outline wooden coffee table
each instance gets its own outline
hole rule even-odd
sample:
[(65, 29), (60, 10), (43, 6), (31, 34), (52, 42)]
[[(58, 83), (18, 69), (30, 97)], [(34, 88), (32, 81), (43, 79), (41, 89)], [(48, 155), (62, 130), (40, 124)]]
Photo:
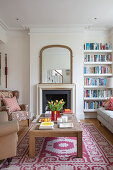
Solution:
[[(58, 128), (58, 126), (57, 122), (53, 122), (55, 123), (54, 125), (54, 129), (52, 130), (39, 130), (39, 127), (40, 123), (36, 123), (31, 129), (29, 135), (29, 157), (31, 158), (35, 157), (35, 138), (38, 137), (77, 137), (77, 156), (78, 158), (82, 158), (83, 153), (82, 152), (82, 130), (80, 126), (79, 122), (78, 122), (75, 114), (73, 114), (72, 117), (67, 118), (70, 120), (67, 122), (72, 122), (74, 126), (73, 128), (63, 128), (65, 129)], [(40, 116), (40, 117), (41, 118), (43, 115)]]

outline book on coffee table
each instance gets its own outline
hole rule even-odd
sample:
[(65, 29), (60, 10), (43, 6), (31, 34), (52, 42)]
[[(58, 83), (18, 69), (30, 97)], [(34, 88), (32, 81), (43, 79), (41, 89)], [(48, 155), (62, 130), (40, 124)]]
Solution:
[(44, 129), (42, 130), (46, 129), (44, 130), (49, 129), (54, 129), (54, 122), (42, 122), (39, 127), (39, 129)]
[(73, 114), (72, 110), (68, 109), (65, 109), (63, 112), (63, 114)]
[(60, 123), (59, 126), (59, 128), (73, 128), (73, 123)]

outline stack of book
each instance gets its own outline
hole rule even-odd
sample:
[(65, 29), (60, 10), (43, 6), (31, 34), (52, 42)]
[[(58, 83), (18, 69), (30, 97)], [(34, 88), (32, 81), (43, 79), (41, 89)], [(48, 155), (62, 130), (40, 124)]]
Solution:
[(107, 80), (107, 78), (85, 78), (84, 81), (84, 85), (89, 86), (106, 86)]
[(54, 122), (42, 122), (39, 127), (40, 130), (43, 130), (54, 129)]
[(84, 46), (84, 50), (110, 50), (111, 48), (111, 43), (105, 43), (107, 44), (99, 43), (85, 43)]
[(72, 114), (73, 113), (72, 110), (68, 109), (65, 109), (63, 112), (63, 114)]
[(84, 69), (84, 73), (87, 74), (109, 74), (110, 73), (111, 75), (112, 71), (112, 67), (110, 66), (100, 66), (90, 67), (86, 67), (85, 65)]
[(102, 101), (85, 101), (84, 104), (84, 109), (87, 109), (85, 110), (90, 109), (96, 109), (100, 107), (103, 107), (104, 102)]
[(105, 90), (84, 90), (84, 97), (88, 98), (86, 97), (93, 98), (93, 97), (96, 98), (94, 97), (102, 98), (111, 97), (112, 95), (112, 90), (107, 90), (109, 89)]
[(104, 54), (98, 55), (94, 55), (86, 54), (84, 57), (84, 62), (111, 62), (112, 60), (112, 55), (111, 54), (103, 55)]

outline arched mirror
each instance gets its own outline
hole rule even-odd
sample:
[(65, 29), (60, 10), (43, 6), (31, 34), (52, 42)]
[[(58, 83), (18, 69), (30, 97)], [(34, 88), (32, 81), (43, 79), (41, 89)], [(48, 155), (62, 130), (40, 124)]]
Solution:
[(42, 48), (40, 52), (40, 83), (61, 83), (65, 84), (70, 83), (68, 84), (72, 83), (72, 51), (68, 46), (60, 45), (50, 45)]

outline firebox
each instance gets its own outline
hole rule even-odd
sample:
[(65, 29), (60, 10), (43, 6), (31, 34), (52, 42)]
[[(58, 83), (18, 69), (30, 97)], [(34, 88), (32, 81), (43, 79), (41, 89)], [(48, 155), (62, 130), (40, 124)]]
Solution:
[(54, 101), (58, 100), (63, 99), (65, 103), (63, 107), (63, 109), (67, 109), (65, 108), (71, 109), (71, 90), (42, 90), (42, 109), (43, 113), (47, 110), (48, 102), (52, 100), (53, 101)]

